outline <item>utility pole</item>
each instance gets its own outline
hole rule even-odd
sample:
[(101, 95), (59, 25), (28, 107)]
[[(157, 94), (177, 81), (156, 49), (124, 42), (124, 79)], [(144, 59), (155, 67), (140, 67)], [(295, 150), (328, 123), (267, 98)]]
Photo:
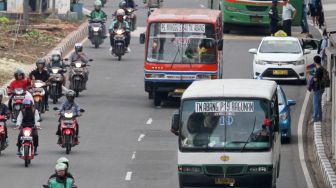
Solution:
[(29, 0), (23, 0), (23, 12), (24, 28), (26, 29), (29, 23)]

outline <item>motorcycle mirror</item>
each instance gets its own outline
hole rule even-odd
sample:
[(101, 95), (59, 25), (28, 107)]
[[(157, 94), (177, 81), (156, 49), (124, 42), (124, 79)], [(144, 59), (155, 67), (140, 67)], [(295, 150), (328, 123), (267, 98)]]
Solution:
[(49, 185), (43, 185), (43, 188), (50, 188)]
[(7, 89), (10, 89), (12, 87), (8, 86), (7, 85)]
[(140, 44), (144, 44), (146, 39), (145, 33), (141, 33), (140, 36), (139, 41), (140, 39)]
[(93, 59), (89, 59), (89, 61), (93, 61)]
[(54, 107), (53, 109), (54, 111), (58, 111), (60, 109), (58, 107)]
[(63, 72), (66, 73), (67, 71), (67, 69), (63, 69)]
[(81, 114), (82, 113), (86, 111), (84, 109), (80, 109)]
[(67, 58), (62, 59), (65, 61), (66, 61), (70, 60)]

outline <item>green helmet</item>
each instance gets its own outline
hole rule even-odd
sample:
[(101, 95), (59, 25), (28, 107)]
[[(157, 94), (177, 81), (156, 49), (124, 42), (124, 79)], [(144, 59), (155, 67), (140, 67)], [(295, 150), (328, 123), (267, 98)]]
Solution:
[(69, 166), (69, 160), (67, 158), (63, 157), (59, 158), (56, 162), (56, 164), (61, 163), (63, 163), (67, 165), (67, 169)]
[(102, 6), (102, 4), (100, 0), (96, 0), (94, 4), (94, 6)]
[(67, 168), (67, 165), (63, 163), (57, 163), (55, 166), (55, 168), (56, 172), (64, 170), (64, 172)]

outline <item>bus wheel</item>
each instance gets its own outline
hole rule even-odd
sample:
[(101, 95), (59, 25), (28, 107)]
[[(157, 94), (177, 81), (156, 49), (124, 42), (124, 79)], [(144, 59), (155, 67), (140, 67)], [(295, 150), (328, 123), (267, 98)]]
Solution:
[(153, 93), (154, 92), (150, 91), (148, 93), (148, 99), (153, 99)]
[(162, 97), (162, 96), (160, 92), (154, 91), (153, 94), (154, 102), (154, 106), (160, 106), (161, 105)]

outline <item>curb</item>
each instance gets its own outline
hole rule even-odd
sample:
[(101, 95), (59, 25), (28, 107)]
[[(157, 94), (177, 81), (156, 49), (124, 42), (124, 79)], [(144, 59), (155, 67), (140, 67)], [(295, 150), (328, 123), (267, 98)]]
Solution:
[[(86, 36), (87, 38), (88, 28), (88, 22), (84, 22), (74, 31), (67, 36), (66, 38), (62, 39), (62, 41), (45, 56), (42, 58), (49, 62), (51, 58), (51, 56), (54, 50), (58, 50), (60, 51), (62, 55), (68, 53), (66, 52), (70, 52), (75, 44), (76, 43), (83, 40)], [(7, 86), (15, 79), (12, 79), (2, 86), (0, 86), (0, 92), (2, 92), (8, 99)], [(36, 67), (35, 63), (34, 65), (33, 63), (30, 67), (24, 70), (26, 75), (30, 74)], [(87, 14), (85, 11), (84, 14)]]

